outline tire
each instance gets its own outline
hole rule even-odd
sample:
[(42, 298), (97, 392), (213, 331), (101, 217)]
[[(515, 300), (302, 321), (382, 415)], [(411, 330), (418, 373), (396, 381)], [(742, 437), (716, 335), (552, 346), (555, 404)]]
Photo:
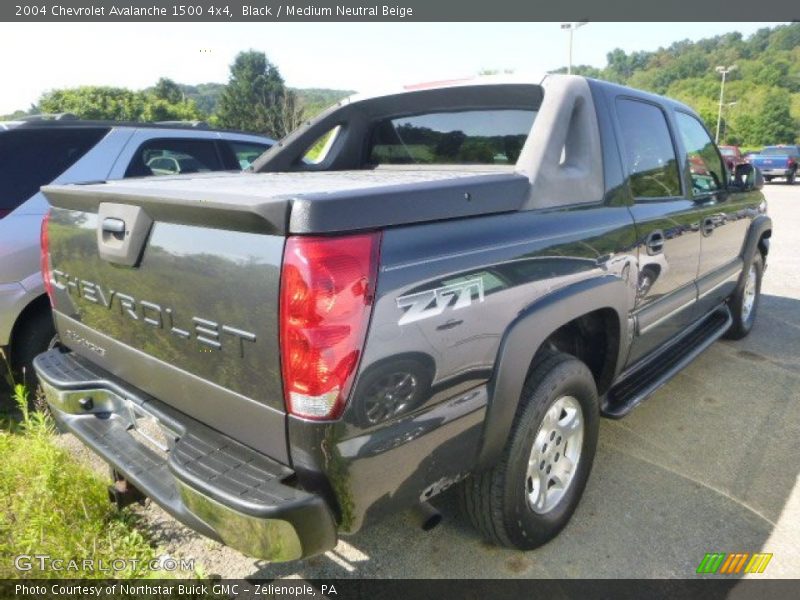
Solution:
[[(557, 535), (569, 521), (581, 497), (590, 473), (596, 449), (599, 424), (598, 398), (594, 379), (585, 364), (570, 355), (562, 353), (548, 353), (531, 371), (522, 392), (521, 401), (507, 444), (498, 463), (491, 468), (471, 476), (460, 485), (460, 503), (462, 509), (479, 532), (490, 542), (523, 550), (530, 550), (545, 544)], [(582, 436), (558, 428), (549, 417), (559, 411), (561, 425), (566, 427), (575, 422), (575, 416), (582, 417)], [(562, 489), (550, 482), (566, 464), (574, 463), (572, 473)], [(541, 489), (549, 490), (542, 498)]]
[(32, 363), (34, 358), (39, 354), (57, 345), (57, 337), (52, 318), (52, 313), (48, 310), (40, 310), (31, 314), (22, 322), (18, 326), (15, 331), (10, 348), (10, 362), (19, 383), (24, 382), (28, 385), (30, 390), (34, 390), (38, 382)]
[(729, 307), (733, 318), (733, 323), (724, 336), (728, 339), (737, 340), (746, 337), (751, 331), (756, 318), (760, 295), (764, 266), (763, 258), (760, 252), (756, 251), (755, 255), (745, 268), (742, 281), (734, 293), (728, 300)]
[(764, 176), (764, 178), (765, 182), (770, 183), (772, 182), (772, 177), (770, 176)]

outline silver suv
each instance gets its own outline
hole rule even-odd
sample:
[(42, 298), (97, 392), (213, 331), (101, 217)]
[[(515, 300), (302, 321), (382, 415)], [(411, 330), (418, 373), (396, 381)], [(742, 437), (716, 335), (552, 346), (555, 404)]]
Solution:
[(243, 169), (275, 142), (267, 137), (203, 128), (194, 123), (182, 126), (172, 123), (168, 125), (43, 119), (0, 123), (0, 347), (7, 347), (12, 365), (18, 372), (25, 366), (30, 378), (32, 358), (55, 343), (55, 333), (39, 265), (40, 225), (48, 205), (38, 188), (48, 183), (75, 183), (157, 175)]

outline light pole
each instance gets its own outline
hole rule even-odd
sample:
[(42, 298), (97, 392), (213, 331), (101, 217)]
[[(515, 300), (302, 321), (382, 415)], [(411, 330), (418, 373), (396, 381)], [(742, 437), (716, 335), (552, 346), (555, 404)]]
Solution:
[[(734, 106), (738, 104), (738, 102), (737, 101), (733, 101), (731, 102), (727, 102), (723, 105), (727, 108), (733, 107)], [(727, 120), (726, 122), (726, 126), (724, 131), (725, 135), (727, 135), (728, 127)]]
[(727, 74), (731, 72), (737, 68), (735, 64), (727, 67), (721, 66), (717, 66), (715, 69), (716, 72), (720, 73), (722, 77), (718, 111), (718, 117), (716, 129), (715, 141), (718, 145), (721, 120), (724, 95), (724, 88)]
[(571, 74), (572, 60), (573, 32), (578, 28), (583, 26), (587, 24), (587, 20), (582, 22), (562, 23), (560, 29), (569, 31), (568, 63), (568, 69), (567, 74)]

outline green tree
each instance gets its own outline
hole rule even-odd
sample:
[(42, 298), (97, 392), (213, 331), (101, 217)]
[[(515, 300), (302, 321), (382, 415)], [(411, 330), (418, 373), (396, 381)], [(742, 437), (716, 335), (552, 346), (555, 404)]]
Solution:
[(160, 97), (158, 91), (134, 91), (122, 88), (102, 86), (83, 86), (49, 91), (42, 96), (39, 102), (41, 111), (47, 113), (72, 113), (83, 119), (127, 121), (197, 120), (203, 116), (192, 101), (182, 101), (182, 97), (168, 94), (169, 98)]
[(283, 137), (302, 121), (302, 108), (297, 101), (295, 94), (286, 87), (277, 67), (268, 61), (266, 55), (262, 52), (251, 50), (238, 54), (230, 68), (230, 76), (229, 81), (219, 100), (217, 115), (217, 122), (224, 127), (267, 134), (277, 138)]
[(171, 79), (162, 77), (158, 81), (154, 87), (153, 92), (156, 98), (163, 100), (169, 103), (176, 104), (180, 103), (184, 101), (184, 94), (179, 85)]
[(75, 88), (47, 91), (38, 102), (43, 113), (60, 113), (67, 112), (72, 113), (83, 119), (112, 120), (139, 120), (143, 107), (143, 99), (141, 95), (128, 89), (104, 86), (83, 86)]
[(789, 94), (781, 90), (775, 90), (768, 94), (761, 110), (755, 120), (757, 143), (764, 144), (793, 143), (797, 134), (797, 125), (790, 113), (790, 103)]

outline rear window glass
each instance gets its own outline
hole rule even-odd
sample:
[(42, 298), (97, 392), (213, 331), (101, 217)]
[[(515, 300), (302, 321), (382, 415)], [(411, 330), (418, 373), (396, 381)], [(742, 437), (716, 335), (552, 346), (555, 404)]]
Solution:
[(239, 166), (242, 170), (249, 168), (256, 159), (270, 147), (266, 144), (258, 144), (249, 142), (229, 141), (230, 146), (235, 155), (236, 160)]
[(431, 113), (392, 119), (379, 122), (373, 132), (369, 155), (369, 164), (374, 165), (408, 164), (507, 165), (515, 164), (535, 118), (537, 111), (502, 109)]
[(136, 177), (156, 175), (174, 175), (192, 173), (198, 173), (223, 170), (223, 165), (218, 153), (214, 140), (182, 139), (154, 139), (142, 144), (134, 156), (126, 172), (125, 177)]
[(789, 146), (785, 147), (768, 147), (763, 149), (760, 154), (770, 156), (783, 156), (796, 155), (800, 154), (800, 152), (797, 147)]
[[(36, 193), (40, 187), (50, 183), (75, 163), (108, 132), (108, 128), (64, 128), (32, 129), (23, 128), (0, 132), (0, 210), (12, 211)], [(101, 179), (106, 174), (97, 174)]]

